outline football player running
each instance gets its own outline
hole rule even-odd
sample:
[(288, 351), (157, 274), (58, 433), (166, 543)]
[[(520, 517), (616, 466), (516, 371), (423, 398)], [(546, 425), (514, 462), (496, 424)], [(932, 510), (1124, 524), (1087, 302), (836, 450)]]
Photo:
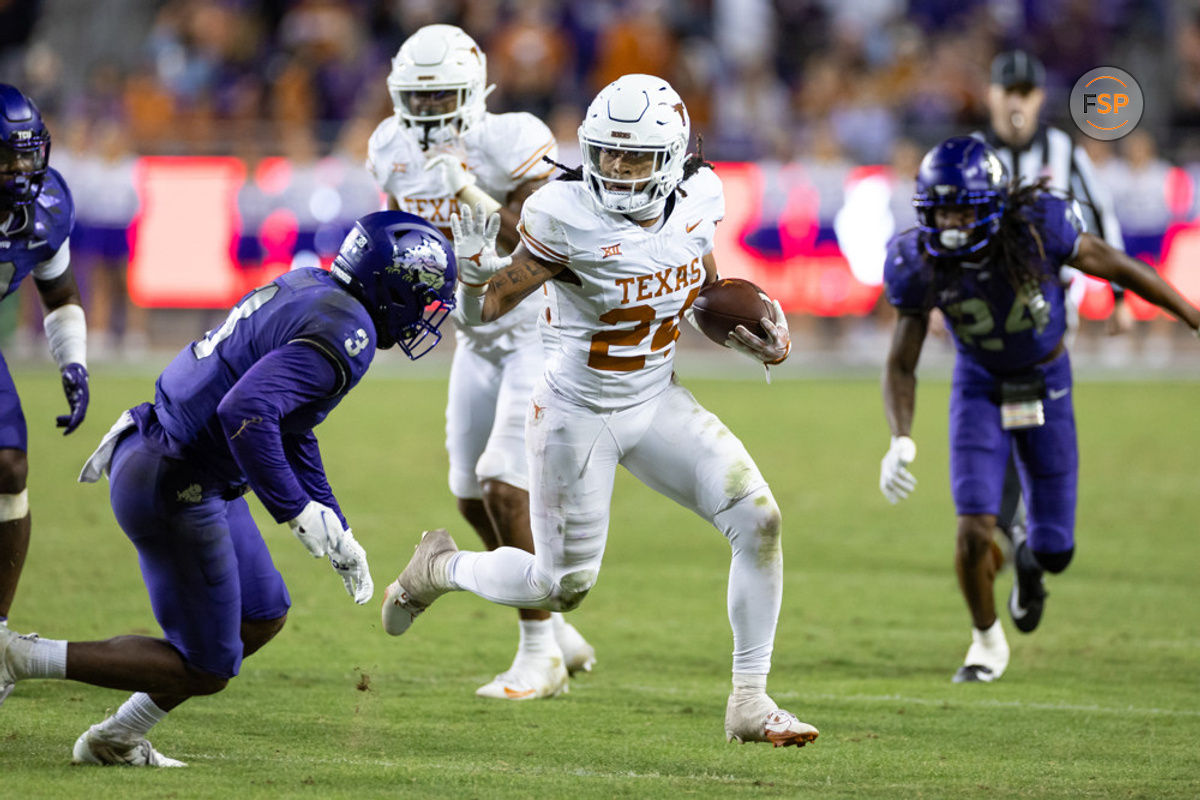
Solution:
[(955, 571), (972, 620), (972, 642), (953, 682), (990, 682), (1002, 677), (1009, 660), (1009, 648), (996, 614), (993, 589), (996, 567), (990, 546), (1010, 451), (1015, 451), (1022, 492), (1028, 503), (1028, 534), (1015, 553), (1015, 577), (1008, 606), (1015, 627), (1026, 634), (1037, 628), (1045, 607), (1044, 573), (1065, 571), (1073, 555), (1078, 462), (1070, 361), (1064, 342), (1067, 314), (1062, 270), (1068, 266), (1126, 287), (1185, 321), (1193, 330), (1200, 328), (1200, 312), (1146, 265), (1116, 249), (1094, 234), (1083, 233), (1074, 203), (1043, 190), (1046, 182), (1010, 185), (1007, 172), (995, 150), (977, 138), (955, 136), (927, 152), (919, 168), (914, 202), (919, 224), (890, 243), (885, 269), (886, 294), (899, 313), (883, 379), (883, 401), (892, 439), (881, 466), (880, 489), (893, 503), (907, 496), (917, 484), (909, 469), (918, 451), (911, 437), (918, 361), (934, 306), (944, 313), (957, 349), (950, 400), (950, 468), (953, 499), (958, 513)]
[(286, 522), (313, 557), (325, 556), (357, 604), (369, 602), (374, 590), (364, 550), (355, 539), (329, 485), (313, 429), (364, 376), (377, 348), (399, 347), (412, 359), (427, 353), (440, 339), (438, 327), (454, 304), (455, 262), (449, 243), (435, 227), (405, 212), (381, 211), (361, 218), (344, 241), (329, 273), (315, 268), (296, 269), (245, 296), (220, 327), (183, 349), (158, 378), (154, 403), (144, 403), (122, 414), (85, 466), (80, 481), (95, 481), (108, 472), (112, 507), (118, 523), (134, 544), (163, 638), (129, 635), (96, 642), (65, 642), (0, 629), (0, 686), (31, 678), (59, 678), (136, 692), (114, 714), (81, 734), (72, 751), (76, 763), (174, 767), (184, 763), (160, 754), (145, 738), (151, 728), (187, 698), (221, 691), (247, 658), (282, 629), (290, 604), (289, 593), (242, 496), (249, 488), (277, 522)]
[[(539, 189), (525, 202), (520, 223), (521, 244), (509, 258), (495, 254), (498, 217), (463, 206), (455, 223), (455, 252), (464, 267), (457, 293), (465, 320), (487, 322), (503, 317), (538, 288), (546, 289), (547, 366), (534, 391), (526, 419), (534, 554), (506, 547), (488, 553), (459, 551), (445, 530), (428, 532), (384, 600), (384, 625), (391, 634), (403, 633), (419, 613), (444, 592), (462, 589), (501, 604), (567, 611), (577, 607), (597, 581), (607, 537), (615, 470), (619, 463), (647, 485), (712, 523), (732, 544), (727, 608), (734, 638), (733, 685), (724, 721), (727, 739), (801, 746), (817, 737), (817, 730), (776, 705), (765, 692), (782, 592), (781, 515), (769, 487), (740, 440), (672, 377), (678, 327), (701, 288), (717, 279), (712, 236), (725, 211), (721, 182), (699, 156), (687, 156), (690, 123), (681, 97), (661, 78), (627, 74), (603, 89), (589, 107), (579, 131), (583, 163), (578, 180), (557, 181)], [(785, 320), (774, 305), (763, 340), (740, 328), (736, 342), (763, 363), (782, 363), (790, 342)]]
[[(48, 165), (51, 137), (35, 104), (15, 87), (0, 83), (0, 299), (13, 293), (31, 273), (45, 309), (44, 328), (51, 353), (61, 372), (70, 413), (56, 418), (65, 435), (75, 431), (85, 418), (89, 399), (88, 372), (86, 366), (86, 325), (79, 292), (71, 270), (69, 239), (75, 219), (73, 199), (61, 175)], [(26, 424), (17, 392), (5, 360), (0, 355), (0, 632), (6, 623), (29, 546), (30, 516), (26, 484), (28, 468)], [(13, 688), (0, 682), (0, 704)]]
[[(556, 158), (557, 146), (548, 127), (528, 113), (493, 114), (486, 111), (486, 58), (474, 41), (458, 27), (440, 24), (423, 27), (404, 42), (394, 60), (387, 84), (397, 113), (380, 124), (369, 141), (368, 167), (388, 197), (389, 206), (425, 216), (448, 234), (452, 216), (462, 204), (483, 206), (487, 214), (500, 213), (499, 239), (505, 253), (516, 247), (518, 214), (524, 201), (555, 169), (545, 158)], [(535, 380), (542, 370), (542, 347), (535, 323), (541, 299), (531, 298), (501, 320), (471, 327), (459, 323), (446, 409), (446, 444), (449, 456), (449, 485), (463, 517), (470, 523), (488, 549), (511, 545), (532, 552), (529, 512), (529, 482), (524, 443), (524, 416)], [(479, 696), (519, 701), (554, 696), (568, 690), (568, 674), (592, 669), (595, 651), (560, 614), (538, 609), (519, 610), (520, 642), (512, 666), (476, 691)]]

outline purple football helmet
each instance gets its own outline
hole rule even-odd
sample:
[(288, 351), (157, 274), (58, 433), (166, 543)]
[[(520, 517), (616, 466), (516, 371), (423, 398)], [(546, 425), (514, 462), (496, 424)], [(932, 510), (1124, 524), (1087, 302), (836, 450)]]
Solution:
[(0, 83), (0, 207), (11, 209), (31, 205), (41, 190), (47, 170), (50, 150), (50, 135), (35, 104), (21, 92), (11, 85)]
[(455, 305), (456, 262), (451, 244), (437, 228), (422, 218), (405, 212), (389, 210), (369, 214), (359, 219), (346, 237), (331, 267), (331, 274), (365, 305), (375, 324), (378, 348), (383, 349), (396, 345), (411, 359), (417, 359), (431, 350), (442, 338), (438, 329)]
[[(1006, 168), (995, 150), (981, 140), (967, 135), (947, 139), (929, 151), (923, 158), (918, 171), (913, 202), (926, 251), (933, 256), (959, 258), (976, 253), (984, 249), (998, 230), (1009, 196), (1009, 181)], [(952, 227), (937, 224), (937, 210), (951, 208), (972, 212), (974, 217)]]

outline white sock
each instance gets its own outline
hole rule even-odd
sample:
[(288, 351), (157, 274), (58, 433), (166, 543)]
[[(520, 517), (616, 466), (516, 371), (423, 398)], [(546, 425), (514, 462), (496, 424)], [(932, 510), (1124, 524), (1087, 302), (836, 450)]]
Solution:
[(770, 669), (775, 633), (782, 599), (782, 555), (779, 544), (780, 528), (778, 507), (768, 489), (763, 488), (716, 515), (712, 522), (730, 541), (732, 552), (728, 589), (727, 608), (734, 639), (733, 667), (734, 673), (767, 674)]
[(66, 677), (66, 665), (67, 641), (38, 638), (32, 642), (26, 660), (24, 673), (21, 677), (28, 678), (40, 678), (61, 679)]
[(163, 719), (168, 713), (157, 706), (147, 693), (134, 693), (115, 713), (100, 725), (106, 733), (121, 739), (135, 740), (144, 738), (151, 728)]
[(525, 657), (536, 658), (557, 656), (561, 658), (561, 650), (554, 636), (553, 623), (549, 620), (531, 620), (521, 619), (520, 624), (520, 641), (517, 654), (518, 658)]
[(749, 694), (764, 694), (767, 681), (767, 674), (757, 674), (734, 672), (732, 676), (733, 692), (736, 695)]

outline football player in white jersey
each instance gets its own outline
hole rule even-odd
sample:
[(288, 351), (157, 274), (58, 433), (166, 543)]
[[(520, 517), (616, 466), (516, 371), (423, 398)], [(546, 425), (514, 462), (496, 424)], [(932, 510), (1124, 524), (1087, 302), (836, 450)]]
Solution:
[[(450, 233), (451, 218), (461, 202), (479, 205), (501, 216), (500, 243), (508, 251), (517, 245), (517, 218), (523, 201), (555, 170), (543, 157), (556, 157), (556, 142), (547, 126), (528, 113), (493, 114), (486, 111), (486, 57), (469, 35), (453, 25), (424, 26), (406, 40), (393, 61), (387, 84), (397, 113), (380, 124), (369, 140), (368, 167), (387, 196), (389, 207), (418, 214)], [(458, 318), (457, 343), (449, 383), (446, 428), (450, 487), (460, 511), (489, 549), (513, 545), (532, 552), (523, 420), (534, 382), (542, 368), (542, 349), (535, 322), (542, 301), (535, 297), (498, 322), (469, 328)], [(481, 696), (514, 700), (554, 696), (567, 690), (568, 672), (591, 671), (595, 651), (560, 614), (538, 609), (520, 610), (520, 645), (512, 666), (476, 692)]]
[[(386, 630), (399, 635), (440, 593), (462, 589), (505, 605), (574, 610), (596, 582), (607, 537), (614, 476), (619, 463), (653, 489), (697, 513), (723, 533), (733, 547), (727, 606), (734, 639), (733, 686), (724, 720), (727, 739), (801, 746), (817, 737), (817, 730), (776, 705), (765, 692), (782, 592), (781, 515), (769, 487), (742, 443), (672, 377), (678, 327), (701, 288), (717, 278), (712, 236), (725, 211), (721, 182), (699, 156), (686, 156), (690, 127), (686, 108), (677, 93), (661, 78), (627, 74), (603, 89), (589, 107), (579, 133), (583, 162), (577, 181), (557, 181), (540, 188), (525, 202), (520, 223), (521, 244), (510, 257), (498, 257), (493, 246), (500, 219), (464, 205), (454, 225), (455, 247), (465, 271), (458, 288), (469, 322), (501, 319), (538, 288), (548, 288), (548, 301), (539, 325), (548, 332), (546, 370), (534, 390), (526, 421), (534, 555), (508, 547), (484, 553), (459, 551), (444, 529), (426, 533), (408, 566), (388, 589), (383, 615)], [(775, 302), (762, 339), (740, 326), (727, 343), (767, 364), (783, 362), (791, 345), (785, 319)]]

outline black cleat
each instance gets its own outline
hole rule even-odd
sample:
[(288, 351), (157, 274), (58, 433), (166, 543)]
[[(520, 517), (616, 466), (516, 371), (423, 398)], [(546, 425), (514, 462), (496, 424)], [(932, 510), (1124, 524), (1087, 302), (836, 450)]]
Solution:
[(981, 682), (993, 682), (996, 678), (991, 668), (980, 665), (963, 665), (957, 670), (952, 679), (952, 683)]
[(1026, 543), (1022, 542), (1018, 548), (1014, 559), (1015, 569), (1014, 585), (1009, 599), (1009, 611), (1016, 628), (1023, 633), (1030, 633), (1038, 627), (1043, 612), (1045, 600), (1048, 595), (1043, 582), (1044, 571), (1038, 566)]

